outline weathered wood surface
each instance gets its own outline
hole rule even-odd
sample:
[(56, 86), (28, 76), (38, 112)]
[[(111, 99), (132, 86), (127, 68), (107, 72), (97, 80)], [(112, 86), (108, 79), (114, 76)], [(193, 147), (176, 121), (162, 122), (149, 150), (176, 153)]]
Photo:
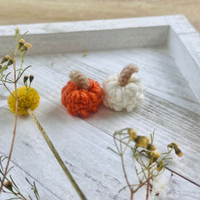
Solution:
[[(185, 155), (181, 158), (173, 156), (174, 160), (170, 162), (169, 168), (177, 173), (199, 185), (200, 184), (199, 169), (199, 144), (198, 146), (200, 127), (200, 118), (199, 114), (200, 106), (170, 55), (165, 46), (159, 48), (137, 49), (97, 52), (90, 52), (84, 57), (84, 53), (57, 55), (28, 56), (25, 61), (25, 65), (31, 64), (34, 66), (28, 70), (26, 74), (34, 74), (35, 78), (33, 85), (38, 91), (42, 97), (40, 107), (34, 112), (46, 130), (56, 147), (88, 198), (89, 199), (128, 199), (128, 191), (117, 194), (118, 190), (126, 184), (123, 176), (119, 157), (105, 148), (109, 147), (114, 148), (113, 144), (112, 135), (114, 131), (126, 127), (135, 127), (142, 135), (149, 135), (156, 127), (156, 139), (155, 143), (159, 150), (163, 151), (166, 150), (166, 145), (174, 141), (178, 142)], [(65, 109), (61, 104), (60, 99), (60, 93), (63, 86), (67, 83), (70, 70), (75, 69), (80, 70), (89, 77), (94, 79), (101, 83), (106, 76), (120, 71), (123, 67), (131, 62), (137, 63), (140, 69), (139, 75), (147, 88), (146, 98), (144, 104), (133, 112), (129, 113), (123, 111), (119, 113), (101, 106), (98, 113), (92, 115), (88, 118), (84, 120), (74, 117), (69, 116)], [(19, 117), (18, 132), (13, 157), (13, 162), (37, 181), (39, 185), (43, 185), (46, 189), (51, 191), (58, 199), (77, 199), (76, 194), (66, 178), (63, 175), (62, 171), (56, 162), (42, 137), (29, 117)], [(164, 199), (200, 199), (200, 188), (177, 175), (170, 178), (171, 172), (166, 170), (165, 181), (169, 183), (166, 190), (159, 198)], [(1, 116), (0, 152), (7, 156), (9, 149), (7, 147), (10, 143), (13, 124), (13, 116), (8, 112), (1, 109)], [(6, 101), (8, 94), (4, 89), (1, 89), (1, 108), (6, 107)], [(129, 153), (126, 157), (127, 161), (127, 171), (131, 174), (133, 167), (133, 163)], [(142, 198), (143, 190), (138, 193), (138, 198)], [(45, 193), (41, 194), (44, 199), (49, 195)], [(26, 194), (27, 190), (22, 186), (23, 190)], [(132, 181), (135, 177), (131, 175)]]
[[(41, 97), (41, 102), (39, 108), (34, 112), (37, 116), (61, 155), (69, 169), (88, 198), (89, 199), (129, 199), (129, 192), (126, 190), (118, 195), (118, 190), (125, 185), (124, 177), (122, 172), (120, 158), (114, 153), (106, 148), (109, 147), (114, 148), (112, 137), (106, 134), (99, 129), (78, 118), (69, 116), (64, 109)], [(36, 183), (42, 199), (78, 199), (77, 195), (62, 171), (30, 117), (19, 117), (18, 131), (12, 160), (16, 167), (12, 174), (24, 194), (30, 194), (30, 188), (24, 185), (23, 177), (31, 176)], [(156, 199), (199, 199), (200, 189), (195, 185), (175, 174), (171, 177), (171, 172), (167, 170), (163, 177), (164, 184), (167, 184), (165, 189)], [(9, 149), (7, 148), (9, 139), (11, 140), (12, 125), (13, 117), (8, 111), (1, 110), (0, 120), (3, 125), (1, 128), (2, 132), (0, 135), (1, 153), (7, 156)], [(129, 151), (125, 158), (127, 172), (131, 181), (136, 179), (135, 175), (133, 175), (134, 169), (130, 151)], [(134, 198), (141, 199), (145, 198), (145, 190), (143, 187)], [(10, 195), (3, 195), (2, 200)]]
[[(60, 39), (59, 43), (65, 46), (62, 52), (73, 52), (87, 50), (87, 40), (83, 42), (84, 46), (72, 46), (78, 42), (73, 36), (75, 29), (81, 38), (80, 30), (84, 30), (88, 39), (94, 35), (91, 30), (87, 33), (87, 28), (96, 30), (103, 30), (104, 37), (113, 35), (105, 30), (109, 29), (109, 23), (115, 28), (122, 26), (119, 32), (126, 36), (128, 23), (123, 24), (123, 20), (119, 20), (121, 24), (112, 22), (90, 22), (77, 23), (77, 28), (73, 24), (67, 23), (61, 35), (57, 32), (62, 32), (58, 24), (52, 25), (44, 29), (45, 25), (38, 25), (42, 29), (32, 29), (33, 33), (26, 37), (33, 45), (38, 44), (32, 52), (38, 51), (40, 55), (26, 57), (25, 66), (32, 64), (32, 68), (28, 69), (27, 74), (34, 74), (35, 78), (33, 85), (41, 95), (41, 103), (35, 114), (39, 119), (72, 173), (89, 199), (129, 199), (129, 191), (124, 191), (120, 194), (116, 193), (126, 184), (124, 178), (121, 167), (120, 158), (105, 148), (113, 146), (112, 135), (114, 131), (126, 127), (135, 127), (141, 135), (149, 135), (156, 127), (156, 145), (158, 150), (165, 151), (168, 144), (176, 140), (184, 153), (184, 157), (180, 158), (173, 156), (174, 160), (169, 162), (169, 168), (166, 172), (163, 181), (168, 183), (167, 190), (156, 199), (200, 199), (200, 165), (199, 156), (200, 110), (198, 84), (199, 64), (199, 56), (197, 46), (200, 37), (183, 16), (168, 16), (159, 18), (148, 25), (148, 19), (129, 20), (136, 23), (130, 25), (136, 29), (131, 34), (138, 33), (139, 38), (131, 39), (130, 45), (128, 39), (123, 41), (128, 49), (120, 50), (104, 50), (108, 49), (123, 48), (122, 44), (107, 41), (97, 47), (91, 41), (95, 42), (94, 38), (90, 41), (89, 50), (103, 50), (101, 51), (93, 51), (84, 56), (84, 52), (49, 55), (43, 55), (49, 46), (48, 54), (52, 47), (54, 53), (59, 51), (55, 38)], [(70, 70), (75, 69), (79, 70), (100, 83), (110, 74), (119, 73), (123, 67), (131, 63), (137, 64), (140, 70), (139, 75), (147, 88), (146, 97), (144, 104), (130, 113), (124, 111), (116, 112), (101, 106), (98, 113), (92, 115), (88, 118), (83, 120), (76, 117), (69, 116), (65, 108), (61, 105), (60, 98), (61, 89), (67, 83)], [(77, 199), (78, 197), (60, 168), (33, 122), (29, 117), (19, 117), (18, 130), (12, 162), (16, 165), (16, 179), (23, 180), (25, 175), (36, 181), (40, 188), (42, 199), (51, 199), (51, 195), (58, 199)], [(14, 117), (4, 109), (7, 105), (8, 92), (1, 87), (0, 92), (0, 154), (8, 155), (12, 134)], [(12, 45), (10, 30), (14, 27), (0, 27), (1, 54), (6, 46)], [(140, 38), (140, 26), (145, 27), (154, 35), (156, 43), (151, 43), (148, 37)], [(126, 157), (128, 174), (133, 172), (133, 163), (129, 151)], [(23, 181), (18, 182), (25, 194), (29, 192)], [(141, 190), (136, 197), (142, 200), (145, 190)], [(158, 46), (165, 45), (161, 47), (136, 48), (150, 45)], [(32, 27), (37, 25), (24, 25), (23, 28)], [(184, 73), (185, 68), (188, 72), (195, 70), (191, 74)], [(135, 180), (135, 175), (130, 175), (131, 180)], [(154, 32), (156, 25), (160, 33)], [(195, 78), (189, 76), (195, 72)], [(171, 171), (177, 174), (171, 177)], [(71, 30), (65, 30), (70, 26)], [(194, 42), (197, 37), (197, 44)], [(61, 40), (66, 37), (66, 41)]]

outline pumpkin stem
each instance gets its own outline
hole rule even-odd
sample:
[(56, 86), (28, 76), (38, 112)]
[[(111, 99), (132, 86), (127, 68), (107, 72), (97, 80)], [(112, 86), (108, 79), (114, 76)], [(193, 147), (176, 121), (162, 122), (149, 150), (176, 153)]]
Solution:
[(80, 72), (75, 70), (72, 70), (69, 75), (70, 78), (73, 83), (80, 89), (87, 89), (85, 90), (89, 89), (90, 85), (89, 79), (84, 75)]
[(120, 74), (118, 81), (118, 84), (121, 86), (123, 86), (127, 85), (133, 73), (137, 73), (139, 70), (137, 66), (133, 64), (129, 64), (131, 65), (128, 65), (124, 68), (123, 69)]
[(32, 118), (34, 122), (37, 126), (41, 133), (48, 145), (58, 162), (66, 175), (74, 188), (75, 189), (79, 196), (82, 200), (87, 200), (85, 196), (79, 187), (75, 180), (72, 176), (70, 172), (64, 163), (54, 146), (50, 139), (41, 125), (33, 113), (33, 111), (29, 108), (26, 109), (29, 114)]

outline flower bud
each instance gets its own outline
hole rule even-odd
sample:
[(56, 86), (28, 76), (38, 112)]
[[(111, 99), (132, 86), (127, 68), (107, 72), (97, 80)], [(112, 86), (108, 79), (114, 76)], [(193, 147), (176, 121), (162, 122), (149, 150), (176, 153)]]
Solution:
[(32, 46), (30, 43), (25, 43), (22, 48), (21, 50), (22, 52), (25, 51), (29, 50)]
[(4, 188), (5, 186), (8, 190), (12, 191), (12, 183), (10, 181), (6, 181), (4, 184)]
[(161, 171), (164, 167), (164, 163), (162, 159), (160, 162), (158, 162), (156, 169), (157, 171)]
[(136, 138), (137, 136), (137, 131), (134, 129), (129, 129), (128, 132), (130, 138), (133, 142)]
[(172, 148), (176, 148), (174, 147), (178, 148), (178, 144), (175, 142), (174, 142), (170, 144), (166, 147)]
[(11, 59), (10, 59), (7, 64), (7, 66), (9, 66), (13, 64), (13, 60)]
[(25, 84), (29, 78), (29, 76), (24, 76), (24, 80), (23, 78), (24, 84)]
[(134, 140), (136, 144), (137, 147), (147, 148), (147, 146), (150, 140), (148, 137), (142, 136), (137, 136), (135, 140)]
[(20, 28), (18, 26), (15, 30), (15, 35), (17, 38), (20, 34)]
[(157, 160), (160, 156), (160, 153), (156, 151), (152, 151), (154, 152), (151, 152), (151, 156), (155, 159)]
[(183, 152), (178, 148), (175, 147), (175, 150), (174, 148), (176, 155), (180, 157), (183, 156)]
[(31, 84), (32, 80), (33, 82), (34, 76), (33, 75), (30, 75), (29, 79)]
[(20, 39), (18, 49), (20, 50), (23, 45), (25, 44), (25, 40), (24, 39)]
[(150, 151), (155, 151), (156, 149), (156, 147), (152, 144), (150, 142), (147, 146), (147, 149)]
[(11, 56), (7, 55), (2, 59), (1, 64), (8, 61), (9, 59), (10, 61), (10, 57)]

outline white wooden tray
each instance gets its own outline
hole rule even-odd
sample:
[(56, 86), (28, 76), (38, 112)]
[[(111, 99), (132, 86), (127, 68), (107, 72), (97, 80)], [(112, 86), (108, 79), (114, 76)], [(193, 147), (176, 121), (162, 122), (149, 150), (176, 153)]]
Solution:
[[(124, 178), (119, 157), (107, 149), (107, 147), (114, 148), (112, 137), (114, 131), (127, 127), (136, 128), (140, 134), (148, 136), (156, 127), (156, 138), (155, 143), (159, 151), (165, 151), (168, 144), (176, 140), (185, 155), (180, 158), (174, 157), (173, 161), (169, 161), (169, 168), (165, 173), (163, 181), (167, 183), (165, 190), (157, 199), (200, 199), (200, 150), (199, 146), (200, 134), (200, 36), (183, 15), (172, 16), (126, 19), (77, 22), (19, 25), (21, 32), (30, 31), (24, 39), (33, 45), (25, 58), (24, 66), (31, 64), (32, 68), (28, 69), (26, 74), (34, 74), (35, 78), (33, 86), (41, 94), (41, 102), (35, 113), (41, 123), (88, 199), (94, 200), (103, 199), (129, 199), (129, 190), (117, 193), (125, 184)], [(98, 113), (92, 114), (88, 119), (82, 119), (70, 116), (61, 104), (61, 89), (69, 81), (68, 74), (73, 69), (77, 69), (100, 83), (110, 74), (119, 73), (126, 64), (135, 63), (140, 68), (139, 75), (147, 89), (144, 104), (130, 113), (123, 111), (118, 113), (101, 105)], [(12, 163), (15, 167), (12, 174), (24, 194), (30, 193), (30, 189), (24, 180), (24, 176), (36, 182), (42, 200), (55, 200), (78, 199), (77, 195), (62, 171), (32, 120), (28, 117), (19, 117), (16, 140), (12, 159)], [(13, 116), (3, 108), (7, 107), (8, 94), (4, 88), (0, 86), (0, 155), (8, 156), (14, 122)], [(2, 57), (10, 50), (14, 49), (13, 29), (17, 26), (0, 26), (0, 53)], [(126, 167), (129, 174), (134, 174), (133, 163), (130, 152), (126, 157)], [(135, 199), (144, 199), (144, 188), (135, 197)], [(2, 195), (0, 199), (4, 200), (9, 196)], [(133, 184), (136, 177), (131, 175)], [(89, 52), (85, 57), (84, 52)]]

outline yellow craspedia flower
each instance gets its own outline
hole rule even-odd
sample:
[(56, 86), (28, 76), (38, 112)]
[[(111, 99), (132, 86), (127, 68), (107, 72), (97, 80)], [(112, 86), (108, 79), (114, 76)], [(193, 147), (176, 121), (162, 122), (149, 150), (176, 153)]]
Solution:
[[(30, 87), (31, 88), (27, 87), (27, 88), (24, 86), (17, 89), (18, 105), (18, 115), (24, 115), (28, 114), (26, 108), (30, 108), (31, 110), (35, 110), (38, 106), (39, 105), (40, 97), (38, 93), (34, 88)], [(10, 109), (14, 114), (16, 110), (16, 102), (14, 97), (12, 96), (15, 96), (15, 90), (14, 92), (13, 90), (12, 95), (9, 96), (8, 101), (8, 105)]]

